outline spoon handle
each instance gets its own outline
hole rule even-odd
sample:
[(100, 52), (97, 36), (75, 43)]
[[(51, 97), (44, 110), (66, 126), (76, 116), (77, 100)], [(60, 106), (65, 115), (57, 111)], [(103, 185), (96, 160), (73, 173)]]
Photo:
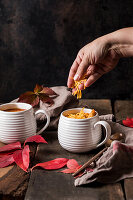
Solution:
[(101, 155), (102, 155), (104, 151), (106, 151), (108, 147), (106, 147), (102, 150), (89, 160), (80, 168), (73, 174), (72, 175), (72, 176), (76, 176), (78, 174), (84, 169), (87, 167)]

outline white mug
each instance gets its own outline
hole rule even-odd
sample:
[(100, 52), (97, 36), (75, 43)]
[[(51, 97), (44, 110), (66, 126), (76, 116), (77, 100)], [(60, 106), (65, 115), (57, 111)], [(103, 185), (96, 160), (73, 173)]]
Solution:
[[(24, 142), (25, 139), (33, 135), (40, 134), (47, 128), (50, 122), (50, 118), (47, 112), (43, 110), (37, 110), (34, 115), (34, 111), (31, 105), (26, 103), (8, 103), (6, 104), (0, 105), (0, 141), (7, 144), (10, 143), (12, 143), (18, 141)], [(37, 131), (36, 118), (35, 118), (37, 114), (42, 113), (46, 115), (47, 121), (43, 128), (40, 131), (36, 132)], [(10, 109), (21, 109), (24, 111), (14, 112), (9, 112)]]
[[(83, 108), (75, 108), (67, 110), (66, 110), (62, 112), (59, 120), (58, 129), (58, 139), (61, 146), (65, 149), (71, 152), (77, 153), (86, 152), (99, 147), (105, 143), (107, 141), (111, 134), (111, 129), (110, 125), (106, 122), (104, 121), (100, 121), (98, 113), (96, 111), (96, 115), (94, 117), (82, 119), (78, 119), (68, 118), (67, 115), (70, 114), (75, 114), (81, 110)], [(101, 125), (104, 126), (104, 127), (106, 131), (106, 135), (103, 141), (101, 143), (102, 133)], [(86, 113), (89, 113), (93, 110), (89, 109), (84, 109), (85, 114)]]

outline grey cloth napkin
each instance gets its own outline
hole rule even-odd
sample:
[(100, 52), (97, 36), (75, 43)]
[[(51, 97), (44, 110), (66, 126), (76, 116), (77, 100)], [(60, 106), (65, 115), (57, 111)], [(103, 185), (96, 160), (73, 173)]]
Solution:
[[(50, 124), (48, 128), (49, 129), (53, 129), (51, 130), (57, 129), (59, 117), (61, 112), (64, 110), (71, 108), (77, 107), (78, 103), (78, 100), (73, 96), (71, 92), (67, 87), (63, 86), (55, 86), (57, 87), (52, 87), (50, 88), (58, 94), (54, 99), (53, 98), (54, 104), (51, 106), (50, 107), (47, 103), (43, 103), (41, 100), (39, 106), (36, 108), (34, 108), (34, 111), (36, 111), (40, 109), (47, 111), (47, 112), (50, 116)], [(40, 125), (45, 123), (45, 119), (46, 119), (45, 115), (41, 114), (38, 114), (36, 118), (38, 122)], [(17, 99), (16, 99), (11, 102), (16, 102), (19, 100)]]
[[(53, 129), (51, 130), (57, 129), (58, 125), (59, 118), (62, 111), (72, 108), (77, 107), (78, 103), (78, 100), (73, 96), (71, 92), (67, 87), (63, 86), (58, 86), (56, 87), (52, 87), (50, 88), (56, 92), (59, 95), (52, 100), (54, 100), (54, 104), (51, 106), (50, 106), (47, 104), (40, 101), (40, 105), (39, 108), (35, 109), (35, 111), (39, 109), (40, 109), (44, 110), (48, 112), (50, 116), (50, 124), (48, 128), (49, 129)], [(39, 114), (37, 115), (37, 119), (40, 123), (44, 122), (45, 118), (45, 116), (41, 114)]]
[[(77, 186), (83, 185), (95, 182), (106, 183), (114, 183), (119, 181), (123, 179), (133, 177), (133, 128), (129, 128), (114, 122), (108, 121), (111, 127), (112, 133), (120, 132), (125, 134), (125, 143), (121, 143), (118, 141), (114, 141), (108, 149), (103, 154), (96, 163), (96, 168), (91, 172), (87, 172), (82, 176), (76, 179), (74, 184)], [(103, 115), (101, 118), (103, 119)]]

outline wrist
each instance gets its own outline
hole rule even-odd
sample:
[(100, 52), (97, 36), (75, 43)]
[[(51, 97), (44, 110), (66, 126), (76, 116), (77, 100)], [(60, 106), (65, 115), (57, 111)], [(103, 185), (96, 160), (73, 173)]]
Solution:
[(133, 41), (127, 38), (132, 38), (130, 37), (131, 33), (130, 35), (126, 30), (127, 29), (123, 29), (116, 31), (106, 35), (105, 34), (106, 44), (109, 48), (109, 50), (114, 50), (120, 58), (121, 57), (129, 57), (133, 56)]
[(120, 58), (123, 57), (124, 57), (122, 51), (121, 50), (121, 46), (122, 48), (121, 43), (120, 45), (117, 39), (114, 34), (115, 33), (111, 33), (109, 34), (108, 34), (104, 36), (105, 38), (104, 37), (106, 47), (108, 50), (109, 51), (113, 50), (115, 52), (116, 56)]

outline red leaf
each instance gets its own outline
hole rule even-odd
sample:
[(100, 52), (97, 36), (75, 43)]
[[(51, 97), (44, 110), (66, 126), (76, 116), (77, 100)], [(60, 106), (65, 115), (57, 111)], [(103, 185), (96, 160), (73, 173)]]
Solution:
[(63, 173), (73, 173), (77, 171), (82, 165), (79, 165), (75, 168), (68, 168), (64, 170), (60, 171)]
[(129, 127), (133, 127), (133, 118), (128, 118), (127, 116), (126, 120), (124, 120), (122, 121), (124, 125)]
[(24, 145), (29, 142), (43, 143), (47, 143), (44, 138), (39, 135), (36, 135), (32, 136), (26, 139), (24, 143)]
[(38, 105), (39, 103), (39, 99), (38, 95), (37, 95), (33, 92), (29, 91), (27, 92), (23, 93), (25, 94), (20, 95), (19, 100), (18, 98), (18, 102), (22, 102), (27, 103), (32, 105), (33, 107)]
[(16, 164), (22, 169), (27, 172), (27, 170), (29, 166), (29, 154), (30, 150), (28, 145), (25, 145), (23, 150), (19, 150), (15, 152), (14, 151), (13, 157)]
[[(77, 171), (82, 165), (79, 165), (75, 159), (69, 159), (68, 163), (67, 161), (67, 166), (68, 168), (64, 170), (60, 171), (63, 173), (73, 173)], [(79, 176), (82, 174), (80, 173), (78, 176)]]
[(13, 153), (15, 150), (7, 152), (1, 152), (0, 154), (0, 158), (7, 155), (13, 154)]
[(14, 142), (16, 143), (12, 143), (4, 146), (0, 148), (0, 153), (2, 152), (13, 151), (11, 150), (21, 149), (21, 143), (19, 142)]
[(63, 158), (57, 158), (53, 160), (47, 162), (41, 163), (36, 164), (32, 169), (37, 168), (35, 167), (40, 167), (44, 169), (50, 170), (54, 170), (59, 169), (63, 167), (67, 164), (68, 160), (69, 159)]
[(11, 155), (6, 155), (2, 157), (0, 157), (0, 168), (6, 167), (12, 164), (13, 162), (14, 164), (14, 161), (13, 154), (9, 154)]
[(25, 145), (27, 146), (24, 146), (24, 148), (22, 152), (23, 163), (26, 170), (28, 169), (29, 165), (30, 157), (29, 156), (30, 148), (29, 150), (29, 145)]
[(86, 167), (86, 171), (93, 172), (94, 170), (95, 169), (87, 168)]
[(34, 89), (34, 93), (38, 93), (42, 91), (43, 90), (43, 86), (41, 86), (38, 84), (37, 83)]
[(130, 118), (132, 122), (133, 122), (133, 118)]
[(42, 91), (39, 93), (43, 93), (47, 95), (57, 95), (52, 89), (47, 87), (43, 87)]
[[(64, 173), (69, 174), (75, 173), (82, 165), (80, 165), (76, 168), (70, 169), (68, 168), (64, 170), (60, 171), (60, 172)], [(77, 176), (74, 177), (76, 178), (82, 176), (84, 172), (80, 172)]]
[(79, 165), (75, 159), (69, 159), (68, 163), (67, 161), (67, 166), (69, 169), (73, 169), (79, 167)]

